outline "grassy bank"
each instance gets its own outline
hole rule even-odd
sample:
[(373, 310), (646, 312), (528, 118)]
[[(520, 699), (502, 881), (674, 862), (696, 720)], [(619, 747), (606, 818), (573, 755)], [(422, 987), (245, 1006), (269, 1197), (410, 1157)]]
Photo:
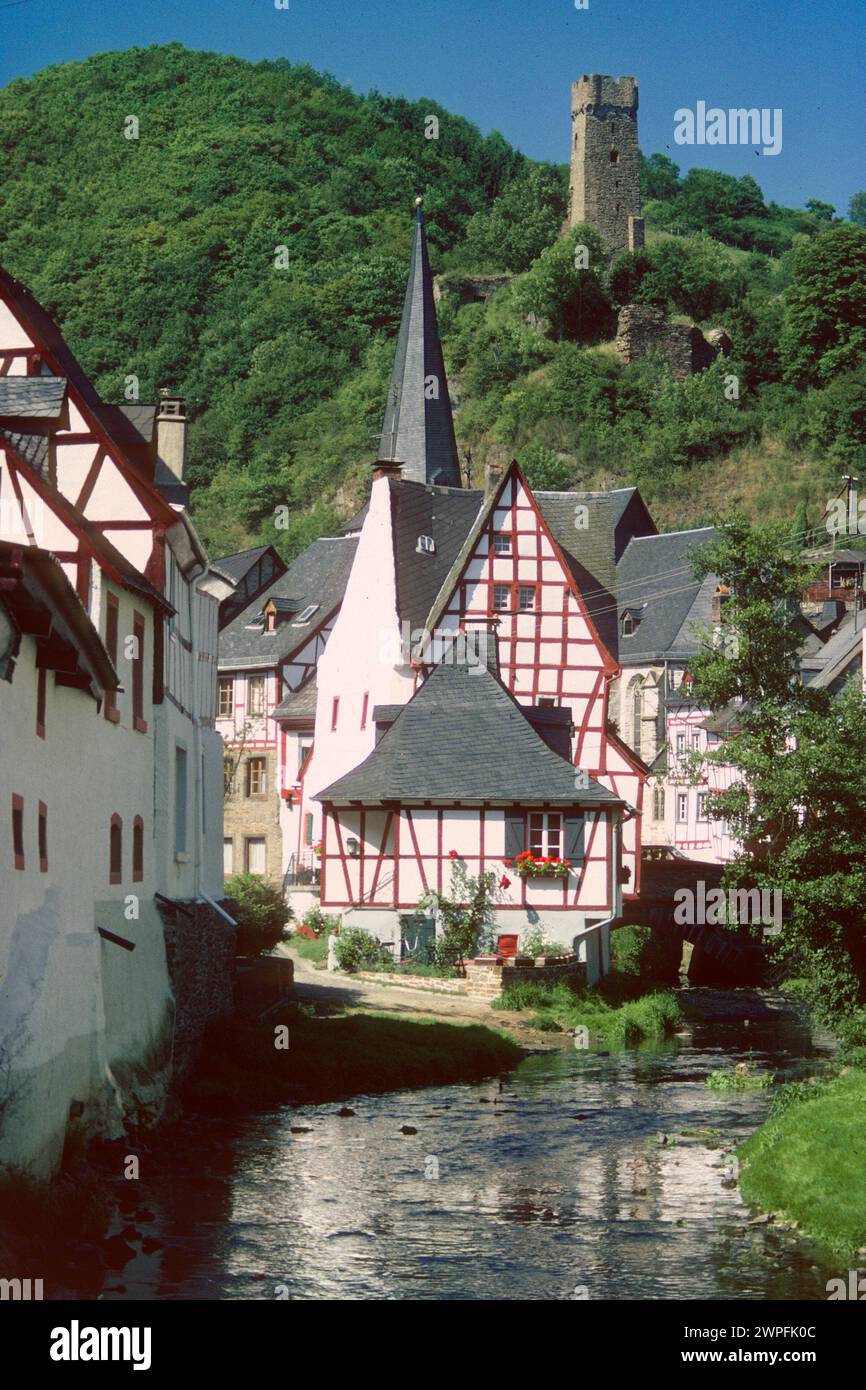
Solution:
[(851, 1068), (830, 1079), (783, 1086), (764, 1125), (738, 1151), (742, 1166), (740, 1185), (744, 1198), (750, 1203), (799, 1223), (804, 1232), (837, 1251), (849, 1254), (866, 1246), (866, 1122), (866, 1071)]
[(674, 1032), (681, 1026), (683, 1015), (673, 994), (667, 990), (632, 997), (635, 988), (631, 978), (609, 975), (594, 991), (573, 992), (564, 981), (549, 985), (538, 983), (523, 983), (513, 986), (492, 1006), (497, 1009), (527, 1011), (532, 1015), (527, 1022), (541, 1030), (570, 1032), (579, 1027), (586, 1027), (590, 1033), (613, 1045), (627, 1045), (645, 1040), (661, 1038)]
[[(224, 1110), (297, 1101), (312, 1103), (389, 1090), (472, 1081), (515, 1067), (523, 1052), (506, 1034), (483, 1026), (397, 1019), (380, 1014), (356, 1014), (339, 1017), (315, 1017), (299, 1008), (289, 1008), (276, 1023), (220, 1026), (210, 1034), (197, 1075), (186, 1087), (186, 1102)], [(288, 1027), (288, 1047), (275, 1045), (286, 1037), (274, 1031), (282, 1026)]]

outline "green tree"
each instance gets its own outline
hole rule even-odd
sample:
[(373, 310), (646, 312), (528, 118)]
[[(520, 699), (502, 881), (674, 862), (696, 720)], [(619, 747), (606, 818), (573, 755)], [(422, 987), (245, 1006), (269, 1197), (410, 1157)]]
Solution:
[(606, 268), (606, 257), (600, 235), (593, 229), (583, 224), (575, 227), (563, 238), (540, 255), (515, 289), (515, 301), (521, 310), (544, 324), (553, 339), (592, 340), (611, 327), (612, 307), (603, 284)]
[(692, 666), (698, 698), (715, 712), (735, 704), (738, 730), (708, 760), (734, 769), (733, 784), (711, 797), (710, 815), (726, 822), (742, 848), (725, 873), (729, 883), (781, 892), (785, 924), (773, 949), (811, 981), (813, 1003), (824, 1018), (839, 1021), (866, 998), (866, 705), (858, 680), (834, 701), (827, 692), (799, 684), (799, 600), (810, 574), (781, 524), (751, 529), (738, 519), (720, 527), (720, 539), (694, 559), (696, 575), (715, 574), (731, 591), (725, 603), (721, 633), (704, 636), (701, 653)]
[(866, 347), (866, 230), (849, 224), (838, 224), (829, 228), (813, 241), (800, 243), (794, 251), (791, 283), (787, 295), (787, 320), (780, 344), (785, 378), (798, 386), (827, 382), (839, 373), (857, 367)]
[(859, 191), (852, 196), (849, 203), (848, 214), (849, 220), (856, 225), (860, 227), (866, 228), (866, 191)]

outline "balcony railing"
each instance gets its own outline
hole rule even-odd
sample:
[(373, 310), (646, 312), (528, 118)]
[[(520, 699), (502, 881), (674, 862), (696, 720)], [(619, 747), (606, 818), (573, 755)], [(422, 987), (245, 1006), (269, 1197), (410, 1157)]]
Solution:
[(299, 886), (309, 886), (318, 885), (320, 881), (320, 857), (311, 849), (294, 854), (290, 857), (283, 881), (283, 888)]

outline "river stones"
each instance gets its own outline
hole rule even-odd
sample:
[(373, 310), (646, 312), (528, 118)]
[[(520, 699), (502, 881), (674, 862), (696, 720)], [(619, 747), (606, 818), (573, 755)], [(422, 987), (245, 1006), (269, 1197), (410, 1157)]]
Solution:
[(415, 1135), (419, 1132), (417, 1129), (411, 1126), (407, 1125), (403, 1125), (400, 1129), (400, 1133), (404, 1135)]
[(344, 1118), (353, 1117), (357, 1114), (354, 1110), (345, 1106), (336, 1112), (337, 1117)]

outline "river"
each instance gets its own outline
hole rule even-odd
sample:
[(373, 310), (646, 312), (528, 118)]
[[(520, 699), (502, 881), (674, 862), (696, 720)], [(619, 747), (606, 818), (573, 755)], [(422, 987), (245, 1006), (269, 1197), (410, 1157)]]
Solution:
[(125, 1234), (134, 1255), (106, 1276), (103, 1299), (498, 1300), (763, 1299), (823, 1299), (827, 1278), (838, 1273), (791, 1230), (751, 1224), (724, 1155), (759, 1124), (769, 1103), (765, 1092), (714, 1092), (703, 1083), (712, 1069), (742, 1061), (794, 1076), (820, 1048), (801, 1022), (701, 1023), (661, 1046), (612, 1052), (563, 1050), (528, 1057), (507, 1077), (474, 1084), (356, 1098), (348, 1103), (355, 1115), (340, 1117), (340, 1104), (290, 1108), (228, 1122), (189, 1116), (151, 1154), (144, 1154), (141, 1183), (124, 1183)]

